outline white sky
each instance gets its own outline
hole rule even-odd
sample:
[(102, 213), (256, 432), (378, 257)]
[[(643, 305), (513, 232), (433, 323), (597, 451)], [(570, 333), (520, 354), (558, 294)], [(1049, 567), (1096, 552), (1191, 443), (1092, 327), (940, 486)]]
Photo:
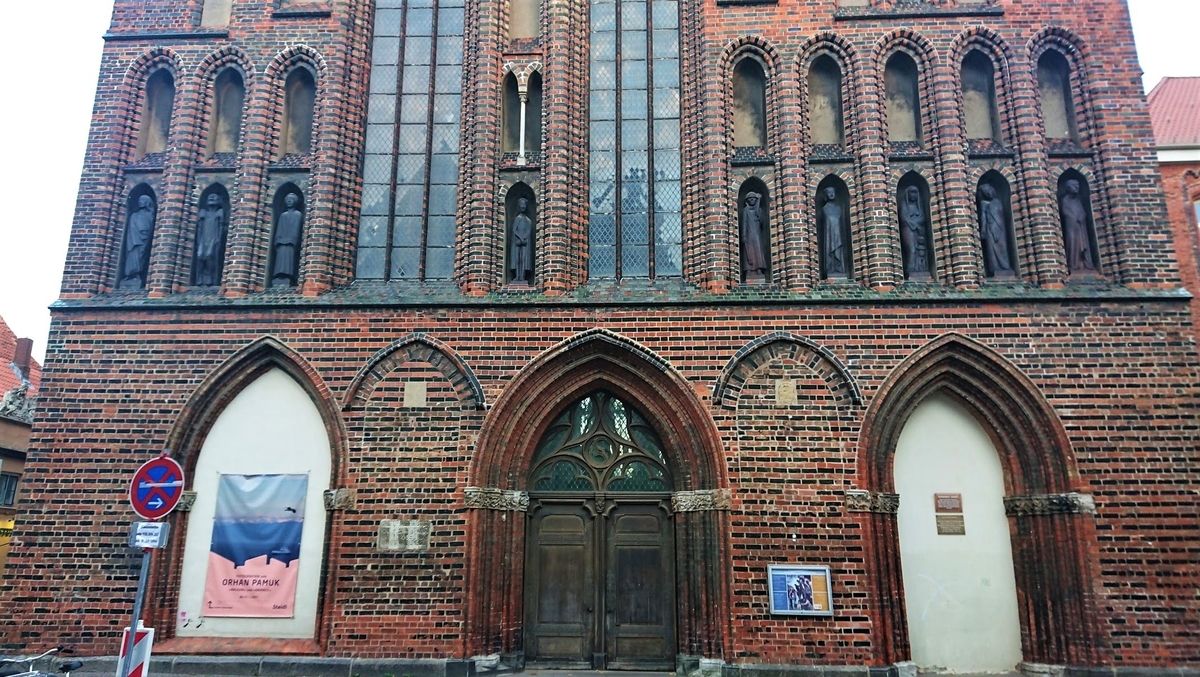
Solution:
[[(34, 338), (34, 356), (43, 361), (50, 319), (47, 306), (57, 298), (89, 125), (101, 51), (111, 12), (112, 0), (43, 0), (35, 2), (0, 1), (5, 3), (5, 17), (0, 27), (0, 88), (6, 103), (0, 107), (0, 199), (5, 215), (0, 216), (0, 314), (18, 336)], [(1164, 76), (1200, 76), (1200, 57), (1195, 46), (1196, 26), (1200, 24), (1200, 0), (1129, 0), (1147, 91)]]

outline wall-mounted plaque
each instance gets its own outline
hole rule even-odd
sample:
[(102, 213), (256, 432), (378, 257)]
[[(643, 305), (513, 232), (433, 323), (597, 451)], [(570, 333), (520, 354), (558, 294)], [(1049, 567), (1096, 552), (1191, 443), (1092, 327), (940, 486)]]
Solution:
[(406, 408), (423, 408), (427, 406), (427, 386), (426, 382), (420, 381), (409, 381), (404, 384), (404, 402), (403, 406)]
[(965, 523), (963, 514), (938, 514), (935, 516), (938, 535), (965, 535)]
[(963, 508), (962, 495), (959, 493), (934, 493), (935, 505), (935, 513), (963, 513)]
[(768, 584), (771, 613), (781, 615), (810, 615), (833, 616), (831, 576), (829, 566), (785, 565), (768, 565)]
[(795, 380), (790, 379), (780, 379), (775, 381), (775, 400), (777, 404), (786, 405), (793, 405), (798, 403)]

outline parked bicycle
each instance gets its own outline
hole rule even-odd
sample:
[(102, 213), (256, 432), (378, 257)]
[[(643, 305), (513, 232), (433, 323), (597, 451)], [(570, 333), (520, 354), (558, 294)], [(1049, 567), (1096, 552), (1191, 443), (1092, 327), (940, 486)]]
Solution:
[(59, 646), (35, 656), (0, 657), (0, 677), (58, 677), (59, 673), (65, 677), (70, 677), (70, 671), (81, 669), (82, 663), (77, 660), (59, 663), (56, 672), (44, 672), (37, 669), (37, 664), (48, 662), (53, 655), (61, 653), (66, 654), (72, 651)]

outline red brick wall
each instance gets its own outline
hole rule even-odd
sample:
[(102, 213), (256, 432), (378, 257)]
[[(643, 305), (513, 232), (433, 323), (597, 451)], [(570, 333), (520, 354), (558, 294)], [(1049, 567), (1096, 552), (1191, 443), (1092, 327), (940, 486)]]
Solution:
[[(398, 337), (423, 331), (453, 349), (478, 377), (491, 402), (536, 354), (600, 322), (659, 354), (705, 395), (732, 355), (746, 343), (770, 331), (785, 330), (807, 336), (846, 363), (868, 403), (883, 380), (912, 350), (950, 330), (989, 345), (1031, 377), (1067, 426), (1082, 488), (1097, 499), (1096, 541), (1084, 545), (1097, 576), (1093, 590), (1101, 647), (1114, 661), (1134, 665), (1195, 662), (1198, 657), (1189, 619), (1196, 615), (1197, 572), (1191, 557), (1200, 543), (1189, 470), (1198, 463), (1197, 396), (1181, 386), (1200, 377), (1183, 302), (1105, 302), (869, 305), (862, 307), (625, 308), (445, 311), (337, 309), (298, 312), (261, 309), (58, 313), (26, 478), (23, 513), (3, 592), (9, 620), (1, 626), (7, 642), (78, 644), (83, 651), (110, 652), (130, 602), (136, 569), (123, 544), (131, 513), (123, 498), (127, 477), (141, 460), (159, 451), (182, 407), (203, 379), (236, 350), (266, 333), (279, 337), (310, 363), (338, 401), (369, 357)], [(746, 383), (734, 414), (707, 401), (720, 430), (734, 501), (730, 519), (732, 619), (728, 661), (837, 664), (869, 660), (881, 652), (868, 631), (878, 614), (864, 579), (876, 574), (863, 556), (862, 514), (845, 512), (839, 503), (846, 488), (867, 488), (856, 470), (856, 442), (865, 407), (831, 402), (827, 382), (793, 361), (772, 364)], [(443, 373), (411, 362), (385, 377), (361, 411), (344, 411), (350, 454), (340, 484), (358, 489), (358, 508), (338, 514), (343, 536), (328, 579), (337, 587), (325, 614), (329, 655), (471, 656), (461, 636), (461, 542), (473, 518), (462, 506), (462, 489), (475, 482), (464, 470), (483, 417), (463, 417)], [(780, 622), (764, 614), (763, 570), (768, 561), (828, 561), (834, 568), (837, 618)], [(428, 555), (380, 555), (371, 549), (379, 519), (416, 516), (434, 521), (433, 547)], [(786, 372), (798, 381), (801, 405), (779, 408), (764, 401), (767, 384)], [(401, 379), (416, 375), (430, 382), (430, 409), (403, 410)]]
[[(1183, 285), (1193, 295), (1200, 294), (1200, 232), (1197, 227), (1195, 204), (1200, 201), (1200, 162), (1160, 165), (1173, 243)], [(1200, 328), (1200, 305), (1194, 299), (1190, 305), (1192, 312), (1192, 325)]]

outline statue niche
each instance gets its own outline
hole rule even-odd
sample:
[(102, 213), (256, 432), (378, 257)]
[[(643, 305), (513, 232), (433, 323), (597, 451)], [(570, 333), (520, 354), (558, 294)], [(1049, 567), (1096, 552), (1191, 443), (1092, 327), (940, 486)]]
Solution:
[(830, 175), (823, 180), (817, 188), (816, 204), (818, 227), (818, 242), (820, 250), (820, 271), (823, 279), (847, 278), (851, 272), (848, 189), (839, 177)]
[(214, 184), (201, 195), (195, 240), (195, 253), (193, 263), (193, 284), (197, 286), (220, 286), (223, 265), (229, 213), (229, 200), (227, 192), (221, 184)]
[(1016, 276), (1014, 239), (1012, 233), (1012, 225), (1010, 191), (1007, 181), (998, 172), (989, 171), (981, 179), (978, 185), (977, 197), (980, 238), (986, 276), (1002, 278)]
[(154, 233), (156, 214), (156, 204), (153, 190), (147, 184), (141, 184), (132, 190), (127, 202), (127, 216), (122, 248), (121, 274), (118, 284), (119, 288), (142, 289), (146, 283), (152, 241)]
[(535, 229), (535, 202), (532, 189), (524, 183), (517, 183), (508, 192), (505, 202), (505, 210), (508, 227), (507, 238), (507, 262), (506, 266), (509, 282), (516, 285), (527, 285), (532, 282), (534, 261)]
[(770, 266), (769, 208), (766, 187), (762, 181), (756, 178), (752, 178), (744, 182), (739, 192), (740, 235), (742, 270), (742, 279), (746, 282), (762, 281), (769, 278)]
[(1094, 222), (1090, 205), (1090, 193), (1086, 179), (1076, 170), (1068, 170), (1059, 179), (1058, 197), (1062, 230), (1068, 269), (1071, 275), (1094, 275), (1098, 273), (1098, 253), (1095, 239)]
[(904, 274), (907, 279), (927, 279), (931, 278), (932, 262), (932, 240), (930, 227), (929, 196), (928, 187), (924, 179), (914, 172), (910, 172), (901, 179), (898, 185), (898, 215)]
[(303, 234), (304, 208), (302, 192), (294, 185), (289, 183), (281, 187), (277, 192), (274, 206), (275, 212), (275, 226), (272, 240), (271, 287), (296, 286), (298, 277), (299, 259)]

